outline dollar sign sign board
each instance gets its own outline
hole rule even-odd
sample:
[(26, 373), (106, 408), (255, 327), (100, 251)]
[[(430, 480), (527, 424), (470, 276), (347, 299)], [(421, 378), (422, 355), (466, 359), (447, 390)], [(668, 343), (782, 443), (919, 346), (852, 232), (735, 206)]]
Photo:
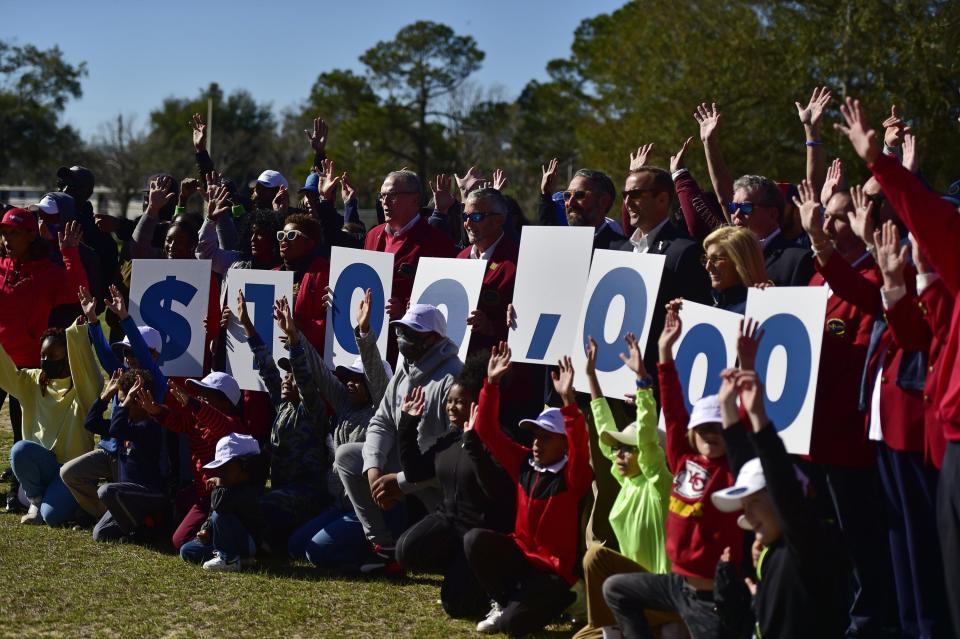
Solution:
[(159, 363), (161, 364), (178, 359), (186, 353), (191, 341), (192, 329), (187, 319), (173, 309), (173, 302), (177, 302), (185, 307), (190, 304), (197, 292), (196, 287), (171, 275), (152, 285), (144, 292), (140, 302), (140, 312), (145, 324), (154, 328), (160, 333), (163, 341)]

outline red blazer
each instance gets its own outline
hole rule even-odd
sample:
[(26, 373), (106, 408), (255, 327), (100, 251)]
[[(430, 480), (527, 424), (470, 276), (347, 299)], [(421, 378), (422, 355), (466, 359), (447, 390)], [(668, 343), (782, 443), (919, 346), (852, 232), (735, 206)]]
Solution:
[(940, 386), (941, 381), (949, 381), (951, 371), (949, 364), (943, 365), (943, 353), (949, 337), (950, 321), (954, 306), (954, 299), (948, 291), (942, 279), (938, 279), (922, 293), (917, 301), (917, 305), (924, 319), (930, 327), (931, 339), (928, 355), (928, 367), (923, 396), (925, 429), (924, 460), (940, 470), (946, 447), (946, 441), (943, 422), (940, 418), (938, 409), (943, 390)]
[[(512, 303), (519, 247), (516, 242), (504, 234), (495, 248), (485, 271), (477, 309), (485, 313), (492, 323), (495, 331), (495, 335), (486, 335), (474, 332), (470, 338), (469, 354), (491, 348), (498, 343), (507, 339), (508, 333), (505, 319), (508, 304)], [(456, 256), (461, 259), (469, 259), (473, 246), (469, 246)]]
[[(306, 269), (299, 284), (294, 284), (294, 317), (303, 334), (319, 354), (323, 355), (327, 312), (323, 300), (329, 280), (330, 263), (328, 258), (321, 256), (316, 256)], [(272, 269), (276, 271), (282, 270), (282, 265)]]
[[(420, 257), (444, 257), (451, 258), (456, 255), (456, 249), (450, 238), (443, 232), (433, 227), (421, 216), (414, 226), (401, 237), (391, 240), (388, 251), (388, 236), (386, 223), (376, 226), (368, 232), (364, 244), (364, 250), (391, 252), (395, 255), (391, 298), (398, 302), (398, 310), (390, 319), (398, 319), (409, 303), (417, 267)], [(392, 365), (396, 365), (397, 355), (396, 340), (394, 334), (389, 332), (387, 358)]]
[[(942, 199), (906, 169), (894, 158), (881, 154), (869, 167), (892, 205), (919, 243), (935, 271), (939, 273), (949, 298), (955, 298), (960, 290), (960, 237), (960, 217), (956, 206)], [(946, 440), (960, 441), (960, 305), (953, 304), (950, 327), (939, 359), (942, 363), (937, 380), (938, 414), (944, 426)]]
[(811, 279), (810, 286), (821, 286), (828, 282), (833, 292), (827, 302), (810, 451), (810, 458), (814, 463), (859, 468), (871, 467), (875, 461), (873, 445), (869, 442), (864, 413), (859, 410), (860, 385), (874, 319), (881, 306), (880, 293), (881, 277), (872, 258), (867, 258), (854, 269), (838, 252), (834, 252), (829, 260)]

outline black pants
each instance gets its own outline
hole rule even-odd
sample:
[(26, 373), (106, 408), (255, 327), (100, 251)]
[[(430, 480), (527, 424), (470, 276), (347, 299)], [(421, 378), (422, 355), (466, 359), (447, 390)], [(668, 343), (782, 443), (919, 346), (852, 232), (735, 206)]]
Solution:
[(944, 574), (946, 585), (946, 597), (954, 632), (946, 636), (960, 637), (960, 441), (948, 441), (939, 478), (937, 501), (937, 521)]
[(465, 555), (463, 535), (448, 517), (435, 513), (426, 516), (402, 534), (396, 543), (396, 557), (401, 566), (410, 571), (444, 575), (440, 593), (441, 602), (448, 615), (455, 618), (470, 617), (482, 617), (489, 609), (489, 599), (474, 575)]
[(501, 606), (503, 613), (498, 622), (498, 630), (509, 635), (520, 636), (541, 630), (574, 601), (575, 597), (566, 581), (557, 574), (535, 568), (527, 559), (514, 540), (508, 536), (488, 529), (473, 529), (464, 536), (464, 551), (473, 572), (484, 591)]
[[(20, 403), (13, 396), (9, 396), (9, 403), (8, 403), (11, 423), (13, 434), (14, 444), (22, 439), (22, 411)], [(6, 391), (0, 389), (0, 408), (2, 406), (4, 399), (8, 397)]]
[(645, 610), (673, 611), (679, 614), (685, 623), (692, 639), (711, 639), (721, 636), (721, 620), (715, 609), (712, 592), (698, 592), (688, 585), (683, 577), (676, 574), (628, 573), (608, 577), (603, 584), (604, 599), (616, 618), (619, 626), (625, 637), (643, 639), (652, 639), (653, 635), (646, 618)]

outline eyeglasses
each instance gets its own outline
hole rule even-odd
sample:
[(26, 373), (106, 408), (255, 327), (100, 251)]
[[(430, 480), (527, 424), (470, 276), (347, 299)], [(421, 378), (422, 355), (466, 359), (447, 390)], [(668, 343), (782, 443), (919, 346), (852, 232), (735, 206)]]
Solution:
[(401, 192), (379, 193), (378, 198), (380, 201), (395, 200), (402, 195), (413, 194), (416, 192), (408, 191), (406, 192)]
[(736, 213), (738, 209), (745, 215), (749, 216), (753, 211), (756, 206), (761, 206), (748, 201), (739, 203), (733, 202), (727, 203), (727, 210), (731, 215)]
[(278, 241), (284, 241), (291, 242), (300, 237), (306, 237), (304, 233), (295, 229), (290, 230), (282, 230), (277, 232), (276, 236)]
[(569, 201), (574, 198), (579, 199), (584, 198), (593, 192), (589, 190), (578, 190), (574, 191), (562, 191), (563, 201)]
[(716, 255), (708, 256), (704, 254), (700, 256), (700, 261), (703, 266), (714, 266), (727, 261), (728, 259), (725, 255)]
[(640, 199), (639, 198), (646, 193), (650, 193), (655, 194), (659, 192), (655, 189), (647, 189), (639, 188), (623, 192), (623, 198), (626, 200)]
[(495, 212), (475, 212), (473, 213), (462, 213), (462, 220), (465, 222), (469, 221), (473, 223), (479, 223), (488, 217), (500, 215), (502, 214)]

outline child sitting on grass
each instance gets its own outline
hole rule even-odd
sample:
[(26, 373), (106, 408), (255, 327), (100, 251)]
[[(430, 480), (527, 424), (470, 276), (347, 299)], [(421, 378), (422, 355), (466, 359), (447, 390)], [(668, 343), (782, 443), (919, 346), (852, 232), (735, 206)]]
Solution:
[(260, 504), (266, 478), (267, 466), (261, 454), (257, 440), (253, 436), (231, 433), (218, 441), (214, 460), (202, 466), (213, 475), (206, 480), (210, 491), (210, 518), (199, 535), (180, 549), (183, 560), (201, 564), (204, 570), (224, 572), (237, 572), (253, 562), (264, 524)]
[[(621, 488), (609, 514), (610, 523), (619, 543), (620, 553), (599, 544), (589, 546), (583, 560), (584, 578), (586, 586), (588, 623), (576, 635), (577, 639), (596, 638), (609, 633), (617, 622), (603, 598), (602, 586), (605, 580), (615, 574), (643, 572), (664, 574), (670, 572), (670, 562), (665, 549), (665, 519), (673, 479), (666, 462), (657, 431), (657, 414), (651, 379), (644, 365), (642, 353), (633, 332), (625, 335), (628, 353), (620, 356), (636, 376), (636, 420), (621, 431), (617, 428), (607, 400), (604, 396), (596, 372), (597, 344), (593, 337), (588, 338), (586, 373), (591, 393), (591, 408), (598, 433), (601, 452), (613, 462), (611, 472)], [(656, 627), (670, 620), (661, 613), (652, 612), (647, 615), (651, 626)]]
[(562, 409), (551, 408), (544, 411), (534, 420), (522, 420), (518, 426), (534, 431), (531, 449), (512, 441), (502, 430), (499, 421), (499, 380), (510, 368), (511, 351), (504, 341), (492, 351), (486, 382), (481, 392), (474, 428), (483, 443), (516, 484), (517, 511), (513, 534), (507, 534), (480, 528), (469, 531), (464, 538), (465, 553), (476, 578), (493, 602), (490, 612), (477, 626), (478, 632), (523, 635), (542, 629), (575, 599), (570, 587), (576, 582), (573, 570), (577, 555), (579, 502), (589, 489), (592, 479), (585, 419), (577, 407), (573, 386), (574, 370), (569, 356), (559, 362), (559, 373), (552, 373), (553, 385), (565, 404)]

